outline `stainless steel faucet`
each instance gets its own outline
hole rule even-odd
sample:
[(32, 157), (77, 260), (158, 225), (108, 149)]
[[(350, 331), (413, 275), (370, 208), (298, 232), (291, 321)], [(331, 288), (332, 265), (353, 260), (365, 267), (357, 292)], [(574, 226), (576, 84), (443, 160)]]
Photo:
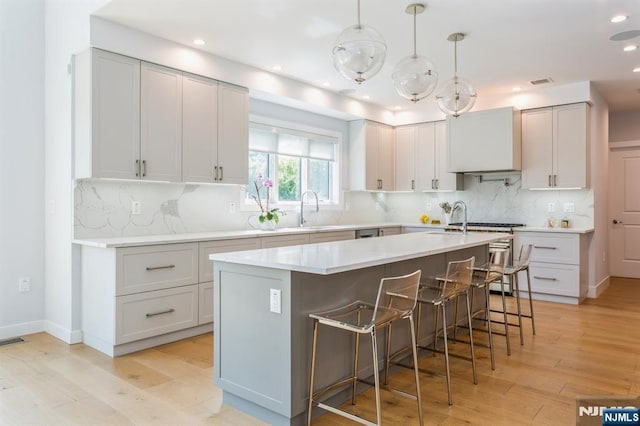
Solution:
[(316, 212), (319, 212), (319, 201), (317, 193), (314, 191), (306, 191), (301, 195), (300, 212), (300, 222), (298, 226), (303, 227), (305, 223), (304, 214), (304, 196), (309, 193), (311, 193), (314, 195), (316, 204)]
[(459, 207), (463, 208), (464, 215), (464, 219), (461, 228), (461, 232), (462, 230), (463, 234), (467, 234), (467, 206), (465, 202), (461, 200), (455, 201), (452, 207), (452, 213)]

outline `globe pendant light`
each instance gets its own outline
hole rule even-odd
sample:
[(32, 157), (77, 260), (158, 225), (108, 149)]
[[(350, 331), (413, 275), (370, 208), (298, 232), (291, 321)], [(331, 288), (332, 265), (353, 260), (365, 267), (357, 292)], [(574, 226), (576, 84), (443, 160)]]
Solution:
[(392, 80), (397, 92), (401, 96), (415, 103), (431, 94), (437, 86), (437, 73), (433, 64), (429, 59), (416, 53), (416, 15), (424, 12), (425, 8), (424, 4), (410, 4), (405, 11), (408, 14), (413, 14), (414, 25), (413, 44), (413, 55), (406, 57), (397, 64), (392, 74)]
[(455, 33), (448, 36), (447, 40), (454, 42), (454, 77), (445, 84), (441, 91), (436, 97), (439, 108), (446, 114), (457, 117), (471, 109), (476, 101), (477, 94), (472, 85), (465, 79), (458, 77), (457, 72), (457, 42), (464, 40), (464, 34), (460, 33)]
[(332, 51), (334, 66), (343, 76), (360, 84), (376, 75), (383, 65), (385, 60), (386, 52), (386, 45), (380, 33), (372, 27), (360, 24), (360, 0), (357, 0), (357, 11), (358, 23), (345, 29), (339, 36)]

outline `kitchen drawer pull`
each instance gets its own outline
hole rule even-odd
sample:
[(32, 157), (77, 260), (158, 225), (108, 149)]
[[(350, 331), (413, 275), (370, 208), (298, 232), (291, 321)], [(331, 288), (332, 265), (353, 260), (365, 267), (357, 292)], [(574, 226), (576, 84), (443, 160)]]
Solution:
[(148, 318), (160, 315), (176, 312), (174, 308), (170, 308), (170, 309), (162, 311), (150, 313), (147, 313), (145, 314), (147, 318)]
[(547, 246), (540, 246), (534, 245), (534, 248), (540, 249), (555, 250), (557, 249), (557, 247)]
[(220, 176), (219, 180), (222, 181), (223, 181), (224, 174), (223, 170), (223, 166), (219, 166), (220, 174)]
[(218, 166), (214, 166), (214, 181), (218, 181)]
[(136, 160), (135, 162), (136, 166), (136, 172), (135, 176), (138, 177), (140, 174), (140, 160)]
[(558, 281), (557, 279), (552, 277), (548, 277), (536, 276), (534, 274), (534, 279), (544, 280), (551, 281)]
[(147, 173), (147, 169), (146, 160), (142, 160), (142, 177), (146, 177)]
[(170, 269), (175, 268), (175, 265), (171, 264), (171, 265), (158, 266), (152, 267), (146, 267), (146, 270), (149, 271), (157, 270), (162, 269)]

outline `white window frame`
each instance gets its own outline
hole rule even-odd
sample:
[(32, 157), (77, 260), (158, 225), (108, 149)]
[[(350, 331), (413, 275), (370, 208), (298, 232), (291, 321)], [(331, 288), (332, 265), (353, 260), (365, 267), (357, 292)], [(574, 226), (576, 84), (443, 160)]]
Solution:
[[(267, 126), (271, 126), (288, 129), (330, 137), (337, 140), (336, 145), (335, 160), (331, 166), (331, 170), (332, 180), (330, 193), (333, 195), (331, 200), (320, 200), (321, 205), (325, 208), (332, 209), (342, 209), (343, 197), (341, 189), (342, 171), (342, 150), (343, 136), (341, 132), (286, 121), (257, 115), (250, 115), (249, 122), (252, 122)], [(242, 211), (258, 211), (258, 208), (254, 200), (247, 198), (246, 191), (242, 190), (241, 193), (242, 200), (240, 204)], [(271, 202), (270, 206), (288, 210), (298, 208), (300, 201), (279, 201)], [(270, 165), (269, 176), (277, 176), (277, 165), (275, 161)], [(308, 163), (306, 167), (301, 167), (301, 175), (300, 179), (306, 183)], [(278, 188), (278, 183), (274, 181), (273, 193), (277, 194)], [(308, 160), (307, 158), (299, 157), (303, 160)], [(301, 188), (301, 193), (304, 193), (304, 188)]]

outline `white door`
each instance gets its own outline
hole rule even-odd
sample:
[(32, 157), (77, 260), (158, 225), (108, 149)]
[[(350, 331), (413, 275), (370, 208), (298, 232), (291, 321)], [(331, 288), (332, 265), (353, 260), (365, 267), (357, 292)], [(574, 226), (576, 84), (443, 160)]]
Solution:
[(616, 276), (635, 278), (640, 278), (640, 148), (631, 150), (617, 150), (611, 151), (610, 160), (610, 209), (609, 213), (610, 223), (610, 255), (611, 275)]
[(415, 189), (415, 150), (415, 126), (403, 126), (396, 128), (396, 162), (395, 166), (396, 176), (395, 178), (396, 190), (401, 191), (409, 191)]
[(183, 163), (182, 168), (183, 182), (214, 182), (214, 168), (216, 164), (218, 129), (218, 81), (207, 79), (202, 77), (185, 74), (183, 78), (183, 106), (182, 149)]
[(143, 164), (143, 179), (167, 181), (181, 181), (182, 177), (182, 72), (153, 64), (142, 62), (141, 67), (141, 156)]
[(247, 89), (220, 82), (218, 86), (218, 137), (217, 164), (219, 168), (218, 182), (233, 184), (246, 184), (248, 180), (248, 154), (249, 132), (248, 120), (249, 114)]

